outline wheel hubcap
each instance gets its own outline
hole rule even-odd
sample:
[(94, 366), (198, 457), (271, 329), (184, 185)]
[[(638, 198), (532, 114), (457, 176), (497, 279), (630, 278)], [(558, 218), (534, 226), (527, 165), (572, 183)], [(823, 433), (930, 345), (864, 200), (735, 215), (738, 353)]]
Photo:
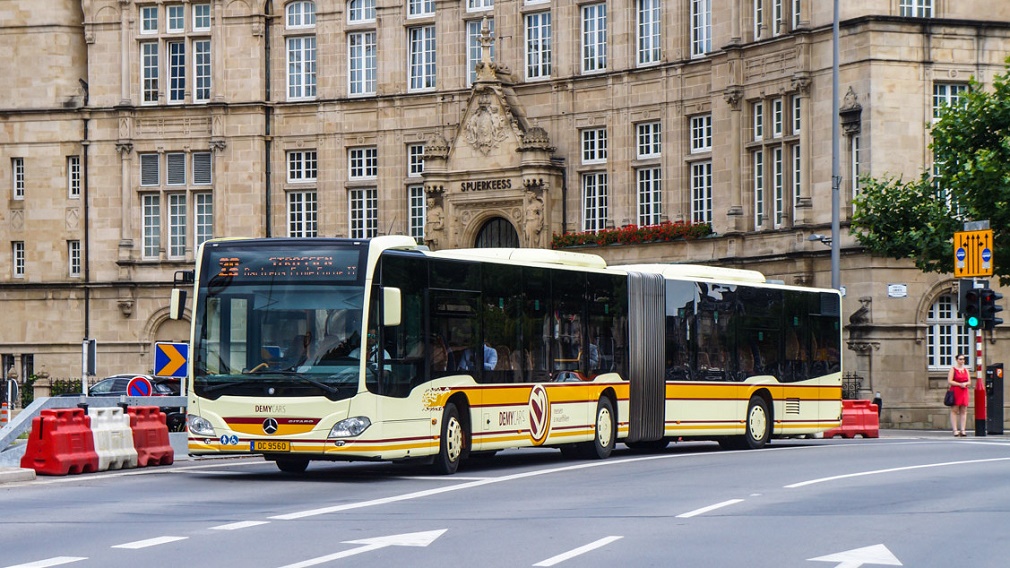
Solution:
[(608, 447), (611, 442), (613, 427), (611, 413), (605, 408), (600, 410), (597, 422), (597, 436), (602, 447)]
[(754, 440), (761, 440), (766, 436), (767, 422), (767, 417), (762, 407), (755, 405), (752, 409), (750, 414), (749, 421), (750, 433)]
[(462, 447), (462, 428), (460, 422), (453, 418), (448, 422), (445, 441), (447, 456), (451, 462), (457, 461), (461, 455)]

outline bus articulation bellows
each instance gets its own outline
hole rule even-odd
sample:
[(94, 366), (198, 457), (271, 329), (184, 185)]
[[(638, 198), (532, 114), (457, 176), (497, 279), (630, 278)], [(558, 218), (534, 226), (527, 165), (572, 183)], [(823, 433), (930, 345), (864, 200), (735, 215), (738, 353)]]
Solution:
[[(836, 291), (771, 284), (758, 272), (676, 264), (609, 266), (599, 256), (541, 249), (479, 249), (430, 251), (405, 235), (368, 239), (214, 239), (202, 244), (194, 272), (177, 276), (177, 283), (193, 283), (191, 355), (187, 383), (190, 454), (262, 454), (285, 472), (302, 472), (312, 460), (428, 460), (439, 473), (452, 474), (468, 456), (517, 447), (552, 446), (573, 457), (607, 458), (619, 441), (633, 448), (661, 448), (676, 439), (713, 440), (728, 448), (761, 448), (774, 437), (820, 433), (841, 423), (841, 351), (840, 296)], [(186, 293), (179, 285), (173, 294), (173, 317), (182, 317)]]

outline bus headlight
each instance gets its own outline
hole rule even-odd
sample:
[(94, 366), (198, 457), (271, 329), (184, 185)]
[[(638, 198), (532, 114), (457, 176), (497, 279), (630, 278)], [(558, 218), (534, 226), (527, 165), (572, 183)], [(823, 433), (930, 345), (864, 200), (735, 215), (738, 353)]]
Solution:
[(187, 417), (187, 422), (189, 433), (199, 436), (207, 436), (211, 437), (215, 436), (214, 429), (209, 421), (197, 415), (188, 414)]
[(366, 417), (361, 416), (357, 417), (353, 417), (342, 420), (334, 425), (331, 429), (328, 438), (333, 438), (356, 437), (365, 431), (371, 424), (370, 420)]

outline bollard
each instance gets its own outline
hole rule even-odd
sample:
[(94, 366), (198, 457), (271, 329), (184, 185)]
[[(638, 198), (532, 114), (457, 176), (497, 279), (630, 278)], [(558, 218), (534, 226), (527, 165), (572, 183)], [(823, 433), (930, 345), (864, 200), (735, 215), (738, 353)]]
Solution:
[(10, 419), (9, 406), (7, 402), (3, 402), (0, 406), (0, 424), (8, 424)]

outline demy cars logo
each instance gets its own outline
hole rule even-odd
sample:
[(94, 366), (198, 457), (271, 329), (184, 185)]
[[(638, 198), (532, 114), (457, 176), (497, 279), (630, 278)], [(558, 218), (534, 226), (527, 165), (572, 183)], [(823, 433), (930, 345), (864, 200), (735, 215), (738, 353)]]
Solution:
[(551, 414), (550, 411), (550, 404), (546, 389), (540, 384), (534, 386), (531, 390), (528, 402), (529, 420), (529, 432), (534, 445), (539, 445), (543, 444), (547, 437), (549, 431)]

